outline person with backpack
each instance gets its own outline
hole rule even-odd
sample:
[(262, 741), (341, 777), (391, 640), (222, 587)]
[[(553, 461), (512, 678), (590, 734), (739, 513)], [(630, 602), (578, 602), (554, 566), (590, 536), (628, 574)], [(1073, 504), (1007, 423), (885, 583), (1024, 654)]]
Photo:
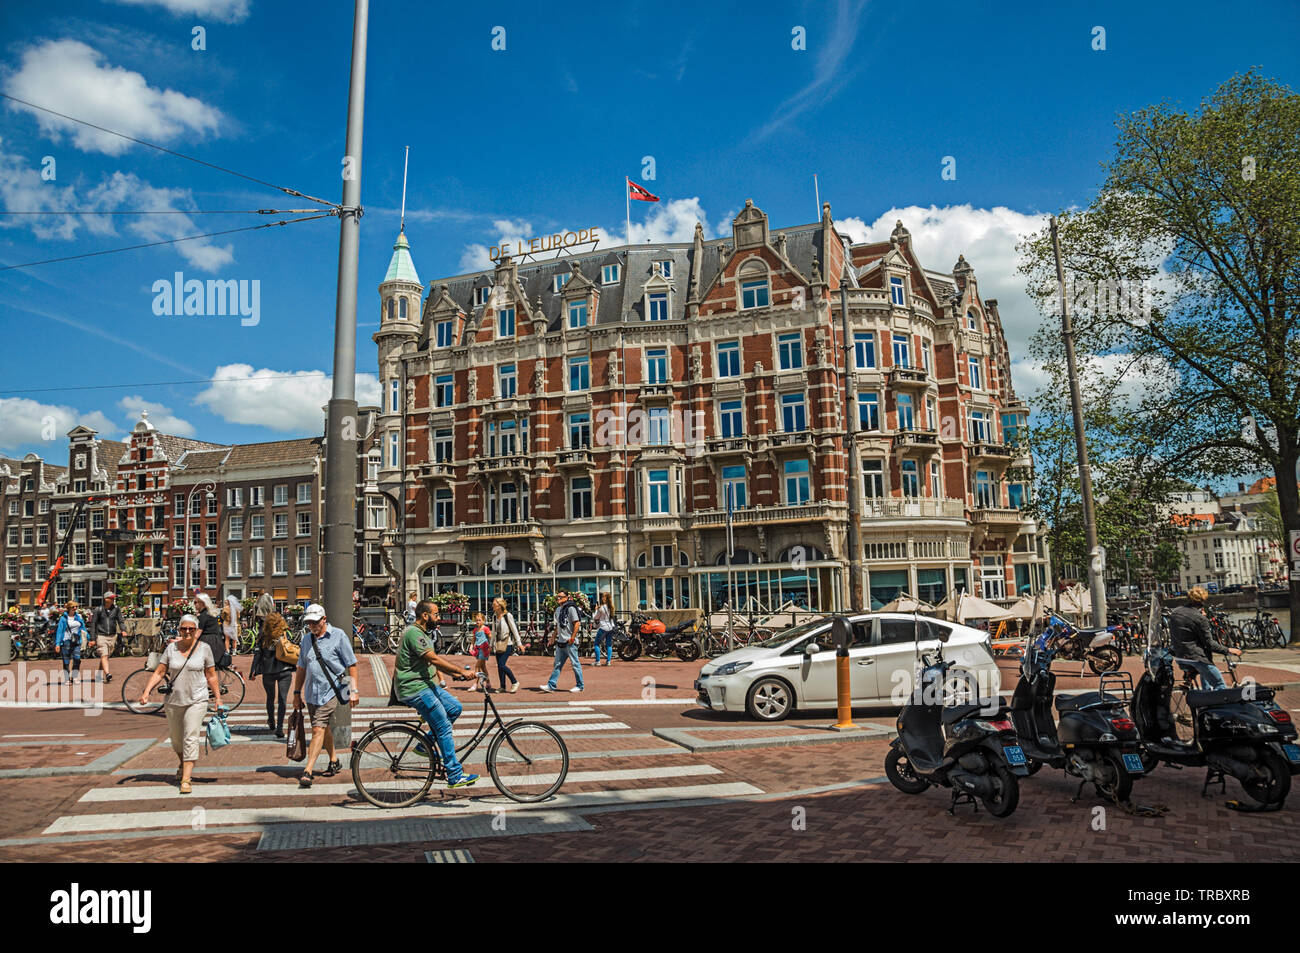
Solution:
[(171, 686), (164, 704), (172, 747), (179, 760), (179, 765), (175, 776), (180, 785), (180, 794), (190, 794), (193, 769), (198, 757), (205, 713), (220, 695), (210, 646), (199, 638), (200, 623), (193, 614), (185, 614), (179, 621), (177, 638), (167, 644), (160, 661), (141, 693), (138, 704), (147, 705), (152, 692), (166, 675)]
[(492, 636), (493, 640), (492, 648), (495, 655), (502, 693), (507, 691), (507, 678), (510, 682), (509, 693), (516, 693), (520, 684), (507, 664), (510, 655), (517, 651), (522, 653), (523, 645), (515, 619), (508, 609), (504, 599), (499, 597), (493, 600), (494, 619)]
[(351, 718), (351, 710), (358, 702), (357, 661), (352, 649), (350, 636), (327, 622), (324, 606), (312, 602), (301, 616), (308, 632), (300, 648), (294, 684), (294, 710), (302, 709), (305, 698), (312, 734), (304, 771), (299, 780), (300, 787), (310, 788), (313, 781), (313, 768), (323, 746), (328, 756), (327, 768), (321, 774), (331, 778), (343, 769), (337, 757), (330, 722), (336, 711), (343, 707), (342, 717)]
[(68, 600), (65, 614), (58, 620), (55, 638), (55, 646), (62, 658), (65, 682), (69, 684), (79, 681), (79, 672), (83, 649), (88, 639), (89, 631), (85, 621), (78, 611), (78, 604), (73, 600)]
[(266, 709), (269, 729), (273, 730), (277, 739), (283, 739), (287, 700), (290, 683), (296, 668), (301, 648), (289, 639), (287, 623), (279, 613), (273, 611), (267, 615), (261, 623), (258, 646), (254, 651), (249, 677), (260, 675), (266, 698)]
[(550, 693), (557, 690), (558, 678), (566, 660), (571, 662), (575, 677), (576, 686), (568, 690), (572, 693), (580, 693), (584, 690), (581, 665), (577, 647), (580, 612), (566, 591), (561, 590), (557, 594), (557, 605), (554, 616), (554, 623), (556, 631), (554, 643), (555, 650), (553, 671), (547, 683), (539, 686), (542, 691)]

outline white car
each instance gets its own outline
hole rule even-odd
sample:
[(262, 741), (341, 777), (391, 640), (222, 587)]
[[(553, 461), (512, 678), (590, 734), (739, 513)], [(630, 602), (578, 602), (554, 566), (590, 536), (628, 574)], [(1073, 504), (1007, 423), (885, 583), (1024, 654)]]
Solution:
[[(836, 650), (830, 618), (824, 617), (789, 628), (762, 642), (723, 655), (703, 665), (695, 685), (698, 705), (716, 711), (744, 712), (761, 721), (779, 721), (793, 710), (835, 709), (837, 702)], [(848, 649), (852, 706), (857, 707), (900, 707), (910, 694), (917, 669), (918, 652), (934, 651), (941, 645), (935, 633), (940, 626), (951, 632), (943, 650), (944, 657), (954, 663), (945, 691), (956, 691), (962, 701), (978, 690), (978, 697), (986, 698), (998, 693), (1000, 680), (988, 633), (967, 626), (901, 613), (851, 615), (852, 638)]]

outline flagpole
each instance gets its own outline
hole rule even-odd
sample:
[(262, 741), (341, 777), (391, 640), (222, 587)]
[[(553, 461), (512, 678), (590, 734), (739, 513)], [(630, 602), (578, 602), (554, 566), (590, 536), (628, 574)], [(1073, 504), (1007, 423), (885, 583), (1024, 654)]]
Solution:
[(625, 189), (626, 221), (626, 244), (631, 245), (630, 228), (630, 187), (625, 175)]

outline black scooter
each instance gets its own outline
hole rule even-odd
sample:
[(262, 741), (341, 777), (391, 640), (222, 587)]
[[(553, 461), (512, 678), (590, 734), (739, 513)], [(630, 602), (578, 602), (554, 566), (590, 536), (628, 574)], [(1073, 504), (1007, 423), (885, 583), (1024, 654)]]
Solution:
[[(1029, 763), (1029, 774), (1035, 774), (1045, 763), (1081, 780), (1075, 802), (1090, 781), (1099, 795), (1118, 804), (1130, 798), (1134, 779), (1146, 773), (1140, 755), (1139, 734), (1125, 707), (1134, 690), (1129, 673), (1108, 673), (1101, 676), (1098, 691), (1069, 696), (1054, 696), (1056, 678), (1050, 667), (1055, 654), (1051, 649), (1031, 644), (1022, 656), (1021, 677), (1012, 695), (1010, 717)], [(1059, 713), (1059, 730), (1053, 715), (1053, 706)]]
[[(1223, 792), (1226, 775), (1236, 778), (1256, 804), (1248, 805), (1233, 801), (1228, 805), (1241, 811), (1280, 810), (1289, 792), (1291, 775), (1300, 772), (1300, 747), (1295, 744), (1297, 733), (1289, 713), (1275, 703), (1273, 690), (1252, 683), (1219, 690), (1197, 690), (1192, 672), (1198, 663), (1175, 658), (1166, 648), (1154, 647), (1147, 651), (1145, 673), (1139, 681), (1130, 708), (1143, 740), (1143, 758), (1149, 773), (1160, 762), (1176, 768), (1207, 766), (1202, 797), (1216, 781)], [(1177, 685), (1173, 663), (1179, 662), (1189, 674)], [(1235, 664), (1229, 660), (1229, 670), (1235, 683)]]
[[(954, 814), (957, 804), (982, 802), (991, 815), (1002, 819), (1015, 811), (1019, 795), (1019, 777), (1028, 776), (1027, 760), (1007, 715), (1008, 707), (999, 700), (944, 706), (943, 687), (951, 663), (942, 660), (942, 643), (937, 653), (923, 655), (921, 677), (909, 703), (901, 710), (897, 722), (898, 737), (893, 741), (885, 760), (885, 772), (891, 783), (903, 793), (920, 794), (933, 785), (952, 789), (952, 799), (948, 814)], [(946, 640), (947, 629), (939, 627), (941, 643)]]

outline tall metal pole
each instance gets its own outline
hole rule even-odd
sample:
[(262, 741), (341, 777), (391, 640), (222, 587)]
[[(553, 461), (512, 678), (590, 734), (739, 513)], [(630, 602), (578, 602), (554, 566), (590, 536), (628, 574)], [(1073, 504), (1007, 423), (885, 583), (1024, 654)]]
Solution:
[[(355, 498), (358, 409), (355, 397), (356, 329), (362, 142), (368, 13), (368, 0), (355, 0), (353, 37), (341, 208), (332, 396), (327, 409), (326, 494), (324, 528), (324, 606), (330, 623), (350, 634), (356, 537)], [(337, 747), (346, 748), (351, 744), (350, 713), (341, 707), (342, 715), (332, 725)]]
[(1092, 602), (1092, 620), (1094, 626), (1104, 626), (1107, 619), (1103, 556), (1099, 546), (1090, 472), (1074, 346), (1072, 325), (1065, 288), (1057, 221), (1052, 215), (1050, 225), (1061, 306), (1062, 333), (1065, 347), (1079, 470), (1086, 539), (1089, 552), (1089, 573)]
[(850, 584), (848, 593), (850, 604), (847, 608), (851, 612), (863, 612), (863, 586), (862, 573), (859, 490), (861, 478), (856, 439), (858, 418), (854, 410), (854, 391), (851, 374), (851, 341), (849, 327), (847, 290), (848, 286), (848, 260), (846, 251), (845, 265), (840, 281), (842, 352), (844, 356), (844, 397), (847, 426), (846, 453), (848, 460), (848, 486), (847, 490), (848, 512), (847, 543), (849, 551)]

